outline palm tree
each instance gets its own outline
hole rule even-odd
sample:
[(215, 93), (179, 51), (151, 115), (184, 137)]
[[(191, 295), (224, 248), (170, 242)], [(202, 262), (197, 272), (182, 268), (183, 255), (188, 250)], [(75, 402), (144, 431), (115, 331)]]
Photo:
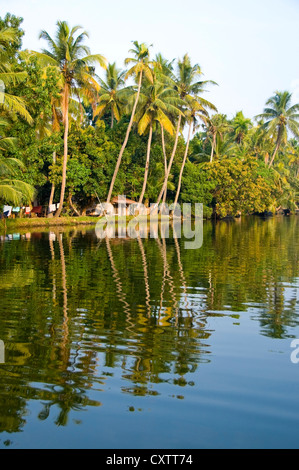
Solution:
[(188, 134), (185, 151), (183, 159), (180, 170), (179, 179), (175, 198), (174, 203), (174, 207), (176, 207), (181, 189), (182, 177), (185, 165), (187, 158), (192, 130), (194, 134), (197, 122), (197, 117), (206, 124), (209, 116), (207, 111), (198, 100), (192, 97), (187, 97), (186, 101), (188, 105), (188, 110), (185, 112), (186, 118), (189, 124), (189, 129)]
[(32, 186), (27, 183), (18, 179), (16, 179), (17, 169), (20, 168), (24, 170), (24, 166), (20, 160), (13, 158), (8, 158), (0, 154), (0, 200), (2, 203), (6, 203), (14, 205), (19, 205), (23, 203), (29, 203), (33, 198), (35, 190)]
[(25, 101), (21, 98), (10, 94), (7, 90), (10, 84), (14, 85), (23, 81), (26, 79), (27, 74), (22, 71), (16, 72), (12, 68), (7, 50), (11, 43), (13, 43), (18, 40), (16, 30), (13, 28), (0, 28), (0, 86), (1, 84), (0, 93), (0, 109), (9, 114), (17, 114), (23, 118), (30, 124), (34, 121), (27, 110)]
[(106, 68), (106, 60), (101, 54), (91, 54), (89, 48), (82, 43), (88, 35), (85, 31), (76, 36), (77, 32), (82, 29), (79, 25), (70, 29), (66, 21), (58, 21), (55, 40), (45, 31), (40, 32), (40, 39), (46, 40), (50, 50), (43, 49), (41, 53), (33, 53), (39, 57), (41, 62), (47, 65), (56, 67), (59, 72), (62, 82), (61, 101), (64, 129), (64, 149), (62, 179), (60, 198), (60, 204), (56, 216), (59, 217), (63, 207), (66, 183), (66, 175), (68, 155), (69, 108), (72, 95), (77, 96), (83, 93), (89, 94), (92, 88), (98, 88), (98, 84), (94, 78), (94, 71), (93, 64), (99, 64), (101, 67)]
[(207, 119), (206, 130), (206, 134), (208, 138), (211, 137), (212, 139), (211, 148), (210, 163), (213, 163), (214, 154), (217, 150), (217, 141), (220, 142), (224, 140), (224, 136), (227, 132), (232, 130), (229, 124), (225, 115), (221, 114), (216, 114), (211, 118)]
[[(209, 83), (215, 83), (211, 81), (200, 81), (196, 80), (202, 75), (201, 67), (197, 64), (192, 66), (189, 56), (185, 54), (182, 60), (178, 60), (178, 70), (177, 77), (173, 76), (172, 81), (173, 86), (182, 101), (189, 97), (195, 96), (201, 104), (212, 109), (216, 109), (213, 105), (199, 96), (199, 94), (204, 90), (204, 86)], [(162, 188), (156, 202), (158, 207), (163, 195), (163, 204), (166, 200), (167, 190), (167, 185), (174, 157), (176, 152), (183, 114), (182, 108), (178, 116), (175, 139), (172, 153), (169, 161), (167, 170)]]
[(95, 116), (102, 117), (109, 109), (111, 113), (111, 128), (113, 128), (114, 122), (114, 118), (118, 122), (121, 116), (121, 110), (123, 106), (126, 102), (126, 91), (123, 87), (125, 83), (125, 72), (117, 68), (115, 62), (107, 66), (105, 81), (99, 78), (101, 88), (99, 92), (99, 96), (96, 103), (93, 115)]
[(288, 131), (298, 137), (299, 135), (299, 125), (298, 121), (299, 117), (299, 104), (291, 105), (292, 94), (287, 91), (281, 92), (277, 91), (266, 103), (266, 107), (263, 113), (256, 117), (264, 119), (267, 121), (263, 124), (263, 128), (267, 130), (267, 133), (276, 139), (275, 149), (268, 167), (272, 166), (276, 155), (281, 145), (287, 143), (287, 135)]
[[(165, 86), (169, 86), (171, 83), (171, 78), (173, 75), (173, 65), (174, 59), (170, 61), (163, 57), (161, 53), (157, 53), (153, 62), (155, 76), (159, 76), (159, 79), (165, 82)], [(165, 142), (164, 128), (162, 124), (160, 124), (162, 147), (164, 162), (164, 177), (166, 176), (168, 164), (167, 161)]]
[(244, 117), (243, 113), (244, 112), (240, 111), (236, 113), (236, 115), (232, 121), (232, 124), (234, 136), (235, 141), (239, 144), (243, 142), (252, 126), (252, 123), (250, 119)]
[(146, 83), (141, 91), (139, 102), (139, 109), (137, 109), (135, 120), (138, 122), (138, 134), (143, 135), (148, 129), (149, 132), (146, 161), (143, 185), (139, 200), (139, 204), (141, 204), (143, 200), (147, 183), (148, 172), (149, 170), (150, 152), (152, 139), (153, 129), (158, 122), (162, 130), (166, 130), (170, 135), (174, 135), (174, 127), (168, 115), (180, 112), (176, 105), (178, 105), (180, 100), (178, 99), (177, 94), (173, 88), (165, 86), (165, 84), (157, 78), (155, 73), (153, 83)]
[(147, 46), (143, 43), (139, 44), (136, 40), (133, 43), (135, 47), (134, 49), (130, 49), (130, 54), (131, 52), (135, 57), (125, 59), (125, 64), (134, 64), (129, 70), (126, 75), (126, 79), (131, 76), (135, 76), (138, 82), (137, 90), (133, 107), (129, 123), (127, 129), (124, 141), (119, 154), (110, 186), (107, 198), (107, 203), (110, 203), (111, 197), (123, 154), (126, 147), (133, 124), (136, 110), (139, 99), (143, 75), (152, 83), (153, 81), (153, 77), (149, 61), (149, 51)]

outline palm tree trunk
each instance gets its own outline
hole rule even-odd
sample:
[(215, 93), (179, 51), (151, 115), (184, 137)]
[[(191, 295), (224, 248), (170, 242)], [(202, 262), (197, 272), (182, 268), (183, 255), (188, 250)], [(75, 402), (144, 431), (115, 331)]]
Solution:
[(178, 201), (179, 196), (181, 188), (182, 178), (183, 173), (188, 153), (189, 145), (191, 136), (192, 124), (193, 123), (190, 123), (187, 141), (183, 161), (181, 166), (178, 184), (177, 190), (174, 203), (174, 207), (175, 207)]
[(142, 191), (139, 200), (139, 204), (141, 204), (143, 200), (147, 183), (148, 174), (149, 168), (150, 154), (152, 138), (152, 130), (153, 132), (152, 126), (152, 122), (151, 122), (149, 131), (148, 144), (147, 149), (147, 153), (145, 169), (143, 185)]
[[(53, 182), (52, 184), (50, 196), (49, 201), (49, 209), (50, 207), (53, 203), (54, 196), (55, 190), (55, 183)], [(56, 151), (54, 151), (53, 154), (53, 164), (57, 163), (56, 162)]]
[(164, 129), (162, 124), (160, 122), (161, 129), (161, 133), (162, 147), (164, 159), (164, 160), (165, 176), (167, 172), (167, 159), (165, 146)]
[(121, 148), (118, 158), (114, 172), (111, 182), (109, 191), (107, 199), (107, 203), (110, 203), (112, 193), (117, 175), (120, 165), (122, 157), (128, 141), (133, 122), (136, 109), (139, 99), (140, 92), (142, 80), (142, 72), (141, 70), (139, 78), (138, 89), (136, 97), (131, 116), (129, 124), (127, 130), (126, 134), (125, 139)]
[(273, 164), (274, 160), (280, 146), (280, 140), (278, 137), (274, 153), (271, 160), (269, 164), (269, 169)]
[(56, 217), (59, 217), (61, 213), (63, 206), (65, 193), (66, 181), (67, 160), (68, 158), (68, 141), (69, 119), (68, 113), (69, 105), (69, 91), (67, 86), (65, 87), (64, 96), (65, 113), (65, 117), (64, 144), (64, 155), (63, 162), (62, 181), (60, 197), (60, 202), (58, 211), (56, 213)]
[(166, 200), (167, 190), (167, 185), (169, 176), (173, 161), (176, 151), (178, 140), (180, 128), (181, 120), (181, 113), (179, 116), (175, 140), (173, 151), (168, 165), (167, 170), (164, 181), (163, 186), (156, 202), (158, 206), (163, 196), (163, 202), (167, 201)]
[(111, 110), (111, 129), (113, 129), (114, 121), (114, 116), (112, 108)]
[(215, 146), (216, 140), (216, 133), (213, 137), (212, 144), (212, 148), (210, 162), (211, 164), (213, 160)]
[(80, 213), (79, 212), (74, 205), (72, 201), (72, 194), (70, 191), (69, 195), (68, 200), (69, 205), (73, 211), (74, 211), (77, 216), (80, 216)]

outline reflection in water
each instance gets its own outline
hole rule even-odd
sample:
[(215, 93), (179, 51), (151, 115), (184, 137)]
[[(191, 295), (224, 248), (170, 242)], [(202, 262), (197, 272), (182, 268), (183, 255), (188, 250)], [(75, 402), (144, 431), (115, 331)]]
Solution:
[(150, 297), (150, 293), (148, 275), (147, 261), (142, 241), (139, 235), (137, 238), (142, 258), (142, 262), (144, 274), (144, 279), (146, 294), (146, 301), (147, 313), (149, 317), (151, 314)]
[(116, 268), (110, 243), (110, 238), (106, 236), (105, 241), (106, 239), (106, 245), (109, 258), (113, 275), (117, 288), (117, 295), (119, 299), (124, 305), (124, 310), (128, 316), (129, 314), (130, 316), (130, 307), (127, 301), (126, 300), (126, 295), (124, 294), (121, 280), (121, 276)]
[(62, 238), (62, 234), (58, 234), (58, 239), (60, 255), (61, 265), (61, 278), (62, 282), (63, 302), (63, 314), (64, 318), (63, 325), (63, 336), (62, 349), (66, 362), (67, 358), (67, 349), (66, 351), (67, 345), (69, 332), (68, 325), (68, 298), (67, 289), (66, 268), (63, 243)]
[(160, 396), (166, 386), (175, 397), (184, 398), (195, 382), (195, 371), (211, 361), (211, 340), (214, 332), (209, 325), (209, 318), (226, 316), (236, 319), (243, 311), (259, 325), (261, 335), (279, 339), (293, 337), (291, 329), (298, 326), (298, 218), (294, 218), (264, 221), (252, 219), (230, 223), (205, 223), (203, 247), (197, 250), (184, 250), (184, 240), (179, 238), (176, 227), (171, 228), (171, 237), (167, 239), (162, 225), (153, 238), (139, 235), (134, 239), (105, 239), (100, 243), (93, 230), (73, 230), (31, 234), (30, 240), (21, 234), (18, 240), (9, 238), (0, 245), (0, 338), (5, 341), (7, 364), (0, 368), (0, 431), (16, 432), (25, 429), (29, 406), (36, 401), (39, 405), (38, 420), (49, 420), (60, 426), (67, 426), (71, 412), (89, 409), (109, 400), (111, 383), (119, 380), (119, 391), (127, 396)]

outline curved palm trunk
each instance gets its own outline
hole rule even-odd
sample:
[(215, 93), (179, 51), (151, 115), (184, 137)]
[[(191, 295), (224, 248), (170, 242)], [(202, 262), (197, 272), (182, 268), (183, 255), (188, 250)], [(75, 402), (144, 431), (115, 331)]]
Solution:
[(148, 316), (150, 317), (151, 313), (150, 296), (149, 280), (148, 275), (148, 268), (146, 256), (143, 244), (140, 235), (137, 238), (137, 239), (141, 253), (142, 258), (142, 262), (144, 273), (144, 277), (146, 296), (146, 303)]
[(161, 128), (161, 133), (162, 147), (164, 159), (164, 160), (165, 176), (167, 172), (167, 159), (165, 146), (164, 129), (162, 124), (160, 124)]
[(190, 123), (188, 135), (185, 152), (184, 154), (183, 161), (181, 166), (178, 184), (177, 190), (174, 203), (174, 207), (175, 207), (178, 201), (179, 196), (181, 188), (182, 178), (183, 173), (188, 153), (189, 145), (191, 136), (192, 124), (193, 123)]
[(163, 186), (156, 202), (158, 206), (163, 196), (163, 204), (166, 200), (167, 190), (167, 185), (169, 176), (173, 161), (176, 151), (178, 140), (181, 122), (181, 113), (179, 116), (175, 140), (173, 151), (168, 165), (167, 170), (164, 181)]
[(65, 193), (66, 181), (67, 162), (68, 156), (68, 142), (69, 120), (68, 112), (69, 108), (69, 91), (67, 85), (65, 88), (64, 95), (65, 117), (64, 143), (64, 155), (63, 162), (62, 181), (60, 197), (60, 201), (59, 208), (56, 214), (56, 217), (59, 217), (61, 213), (63, 206)]
[(210, 163), (212, 163), (213, 159), (214, 153), (216, 142), (216, 134), (213, 135), (212, 148), (210, 160)]
[(152, 126), (152, 122), (150, 125), (148, 142), (147, 151), (146, 163), (145, 168), (143, 185), (141, 194), (139, 200), (139, 204), (141, 204), (143, 200), (147, 183), (149, 168), (150, 154), (152, 138), (152, 130), (153, 132)]
[(74, 205), (72, 199), (72, 194), (70, 191), (68, 198), (68, 203), (71, 208), (75, 213), (78, 216), (80, 216), (80, 213), (79, 212)]
[(274, 153), (271, 160), (269, 164), (269, 169), (273, 164), (274, 160), (280, 146), (280, 139), (278, 138)]
[[(55, 190), (55, 183), (53, 182), (52, 184), (50, 196), (49, 201), (49, 208), (53, 203), (54, 196)], [(56, 162), (56, 151), (54, 151), (53, 154), (53, 164), (57, 163)]]
[(120, 151), (114, 172), (111, 182), (109, 191), (107, 199), (107, 203), (110, 203), (111, 198), (113, 189), (120, 165), (122, 157), (128, 141), (130, 133), (133, 123), (134, 117), (139, 99), (142, 80), (142, 72), (141, 70), (140, 74), (138, 86), (138, 89), (136, 97), (131, 116), (124, 141)]

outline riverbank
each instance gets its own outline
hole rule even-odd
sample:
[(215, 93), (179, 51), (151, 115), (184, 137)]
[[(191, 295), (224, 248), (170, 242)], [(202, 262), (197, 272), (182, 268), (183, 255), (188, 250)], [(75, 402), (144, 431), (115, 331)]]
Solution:
[[(0, 234), (3, 235), (7, 233), (11, 233), (17, 231), (24, 231), (34, 229), (45, 229), (82, 226), (95, 226), (101, 219), (104, 225), (106, 221), (105, 217), (80, 216), (82, 217), (73, 217), (47, 218), (43, 217), (35, 218), (27, 218), (5, 219), (0, 220)], [(135, 217), (133, 216), (116, 217), (114, 218), (118, 225), (126, 224), (129, 221)], [(143, 216), (139, 216), (140, 222), (145, 220)], [(162, 216), (163, 219), (168, 220), (168, 216)], [(161, 220), (161, 215), (158, 215), (156, 219)]]
[(10, 232), (14, 230), (23, 230), (35, 228), (45, 228), (70, 226), (87, 225), (96, 225), (100, 218), (96, 217), (83, 216), (81, 217), (71, 217), (49, 218), (27, 218), (5, 219), (0, 221), (0, 233)]

